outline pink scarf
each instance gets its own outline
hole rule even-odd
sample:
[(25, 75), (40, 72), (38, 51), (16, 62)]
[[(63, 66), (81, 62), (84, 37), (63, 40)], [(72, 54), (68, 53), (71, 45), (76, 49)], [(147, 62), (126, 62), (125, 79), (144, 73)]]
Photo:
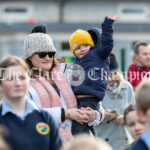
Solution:
[[(55, 90), (49, 82), (49, 81), (44, 78), (38, 78), (40, 79), (33, 80), (31, 83), (36, 90), (40, 98), (42, 106), (42, 108), (63, 107), (62, 104), (61, 100), (59, 96)], [(62, 94), (64, 98), (67, 105), (67, 108), (76, 108), (77, 106), (76, 99), (71, 88), (69, 84), (65, 78), (64, 74), (63, 73), (60, 69), (58, 65), (53, 69), (52, 74), (52, 76), (51, 77), (54, 83), (55, 83), (59, 90)], [(72, 139), (71, 128), (70, 124), (68, 119), (67, 119), (62, 123), (60, 124), (59, 128), (59, 132), (62, 139), (65, 142), (71, 139)]]

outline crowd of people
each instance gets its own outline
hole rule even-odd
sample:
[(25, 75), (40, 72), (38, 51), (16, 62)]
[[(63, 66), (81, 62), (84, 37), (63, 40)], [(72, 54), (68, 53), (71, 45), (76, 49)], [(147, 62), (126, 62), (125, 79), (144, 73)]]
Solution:
[[(150, 120), (149, 122), (150, 100), (149, 96), (150, 90), (150, 82), (147, 74), (150, 68), (150, 43), (146, 41), (140, 41), (135, 44), (134, 49), (135, 62), (130, 65), (128, 71), (128, 81), (125, 80), (119, 66), (119, 64), (113, 52), (113, 24), (118, 18), (118, 16), (107, 16), (101, 26), (101, 30), (94, 28), (87, 30), (79, 29), (72, 33), (69, 42), (71, 51), (75, 57), (75, 61), (71, 69), (69, 76), (71, 82), (68, 81), (68, 73), (66, 76), (67, 66), (55, 57), (57, 52), (52, 39), (47, 33), (45, 25), (39, 25), (34, 27), (31, 32), (24, 40), (24, 57), (20, 58), (16, 56), (11, 56), (4, 58), (0, 61), (0, 91), (4, 94), (0, 106), (0, 142), (0, 149), (9, 150), (18, 150), (22, 149), (33, 150), (84, 150), (113, 150), (146, 150), (150, 149)], [(77, 69), (82, 72), (77, 74)], [(146, 74), (145, 81), (143, 79)]]

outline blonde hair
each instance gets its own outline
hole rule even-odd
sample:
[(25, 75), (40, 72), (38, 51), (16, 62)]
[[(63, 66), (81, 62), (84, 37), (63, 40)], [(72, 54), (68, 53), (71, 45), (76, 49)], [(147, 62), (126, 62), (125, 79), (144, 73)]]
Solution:
[(137, 110), (141, 110), (142, 112), (146, 114), (148, 110), (149, 108), (150, 110), (150, 94), (149, 96), (150, 90), (150, 80), (144, 80), (140, 82), (136, 90), (135, 97), (136, 102)]
[(112, 71), (109, 75), (110, 77), (111, 75), (111, 77), (114, 81), (119, 83), (119, 84), (124, 81), (124, 78), (122, 74), (120, 73), (122, 72), (116, 71)]
[(112, 150), (112, 148), (103, 140), (96, 137), (91, 136), (86, 134), (82, 134), (75, 136), (74, 140), (71, 141), (65, 144), (60, 150)]

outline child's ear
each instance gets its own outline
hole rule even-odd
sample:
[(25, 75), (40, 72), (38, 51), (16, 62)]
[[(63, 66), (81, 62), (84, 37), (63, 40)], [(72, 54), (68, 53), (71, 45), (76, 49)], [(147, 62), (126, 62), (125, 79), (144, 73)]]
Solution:
[(138, 110), (137, 112), (139, 121), (142, 123), (145, 123), (147, 121), (146, 117), (146, 113), (145, 115), (142, 111)]

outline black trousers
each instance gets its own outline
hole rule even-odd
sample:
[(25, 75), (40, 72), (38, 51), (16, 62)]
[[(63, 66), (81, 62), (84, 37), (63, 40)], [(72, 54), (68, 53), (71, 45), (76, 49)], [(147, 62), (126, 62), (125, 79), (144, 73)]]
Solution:
[[(78, 108), (85, 107), (83, 108), (89, 107), (93, 109), (94, 110), (100, 111), (99, 110), (99, 102), (100, 100), (98, 98), (94, 97), (85, 97), (83, 98), (77, 98), (77, 100)], [(73, 120), (72, 123), (72, 134), (75, 135), (82, 133), (86, 133), (89, 134), (90, 132), (91, 131), (94, 135), (95, 133), (95, 132), (93, 128), (94, 127), (89, 127), (87, 123), (86, 123), (82, 125), (79, 123)]]

